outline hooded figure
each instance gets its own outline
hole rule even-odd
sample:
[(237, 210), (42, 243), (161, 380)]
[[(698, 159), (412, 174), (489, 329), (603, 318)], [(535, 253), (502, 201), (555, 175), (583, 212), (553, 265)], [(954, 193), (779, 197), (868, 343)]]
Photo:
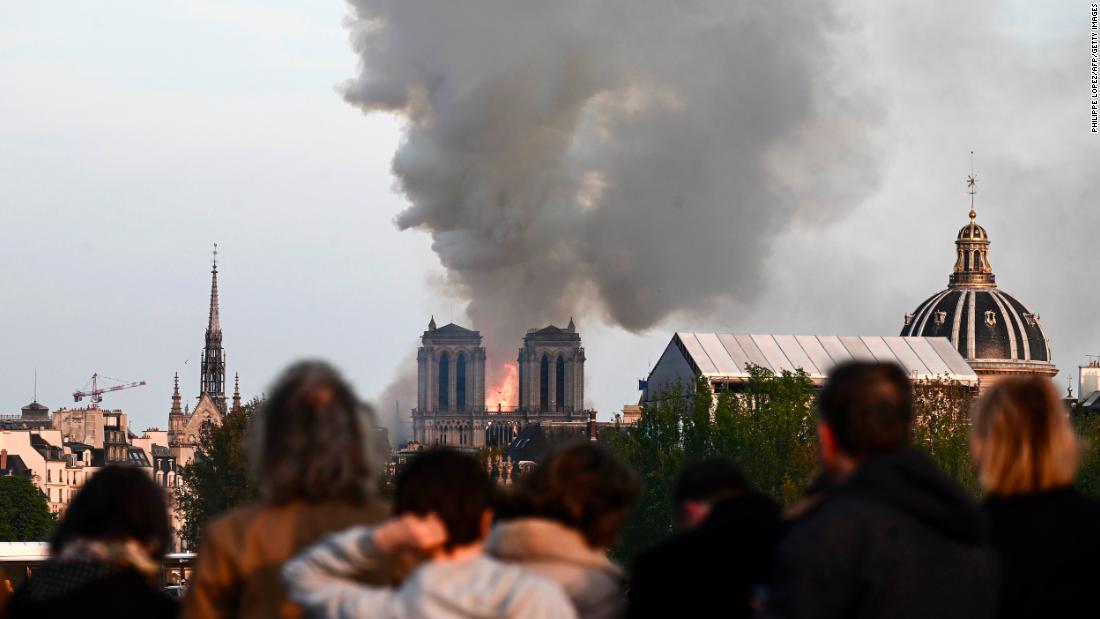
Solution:
[(752, 616), (754, 595), (770, 575), (772, 554), (783, 530), (779, 506), (768, 496), (755, 490), (737, 463), (727, 459), (709, 459), (690, 464), (680, 473), (673, 491), (673, 505), (680, 533), (640, 555), (633, 564), (628, 619), (661, 619), (674, 616), (746, 619)]
[(778, 548), (773, 584), (766, 598), (766, 617), (805, 618), (980, 618), (993, 616), (996, 602), (997, 566), (982, 513), (969, 497), (922, 452), (909, 447), (912, 419), (911, 387), (902, 369), (887, 364), (851, 363), (836, 367), (820, 396), (818, 432), (823, 467), (832, 484), (804, 513)]

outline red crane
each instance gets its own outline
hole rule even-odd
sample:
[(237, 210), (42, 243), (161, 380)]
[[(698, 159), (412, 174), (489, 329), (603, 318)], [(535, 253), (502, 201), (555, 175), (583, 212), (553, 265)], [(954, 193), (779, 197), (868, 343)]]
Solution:
[(93, 373), (90, 383), (92, 389), (87, 391), (78, 390), (73, 392), (74, 402), (80, 402), (86, 396), (90, 396), (91, 400), (91, 408), (96, 409), (102, 400), (103, 393), (112, 392), (142, 386), (146, 384), (144, 380), (103, 388), (99, 388), (97, 383), (98, 373)]

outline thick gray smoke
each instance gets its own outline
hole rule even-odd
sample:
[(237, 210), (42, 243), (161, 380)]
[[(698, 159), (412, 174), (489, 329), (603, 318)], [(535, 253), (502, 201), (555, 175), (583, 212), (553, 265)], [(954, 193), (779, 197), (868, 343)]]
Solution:
[(701, 316), (730, 301), (751, 301), (763, 287), (762, 266), (775, 234), (800, 223), (817, 223), (853, 206), (875, 185), (874, 109), (857, 80), (838, 70), (851, 27), (829, 2), (710, 0), (671, 2), (664, 0), (534, 0), (490, 1), (352, 0), (351, 32), (362, 70), (344, 89), (346, 100), (364, 110), (397, 112), (407, 120), (404, 139), (393, 160), (393, 170), (411, 205), (396, 219), (398, 227), (427, 230), (451, 283), (466, 300), (469, 319), (487, 336), (491, 364), (512, 359), (525, 329), (553, 322), (561, 325), (579, 311), (636, 332), (674, 315)]

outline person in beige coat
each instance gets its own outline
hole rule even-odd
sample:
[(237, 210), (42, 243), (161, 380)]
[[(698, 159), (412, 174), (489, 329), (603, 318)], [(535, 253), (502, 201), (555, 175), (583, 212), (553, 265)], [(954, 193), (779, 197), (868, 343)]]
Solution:
[(503, 561), (515, 563), (561, 586), (581, 619), (613, 619), (625, 615), (625, 590), (621, 569), (608, 558), (608, 547), (615, 541), (625, 513), (638, 495), (638, 483), (633, 473), (595, 443), (585, 442), (568, 445), (549, 455), (543, 464), (520, 480), (514, 495), (507, 499), (509, 505), (491, 531), (485, 545), (486, 553)]
[[(245, 618), (297, 619), (304, 616), (299, 607), (288, 599), (279, 575), (286, 560), (329, 534), (354, 526), (382, 522), (389, 514), (388, 505), (374, 497), (377, 469), (373, 414), (358, 401), (350, 387), (331, 366), (320, 362), (303, 362), (289, 368), (273, 389), (270, 397), (258, 411), (251, 427), (253, 471), (262, 499), (256, 504), (235, 509), (204, 526), (191, 585), (185, 597), (182, 616), (186, 619)], [(361, 576), (368, 582), (388, 582), (389, 576), (385, 569)]]

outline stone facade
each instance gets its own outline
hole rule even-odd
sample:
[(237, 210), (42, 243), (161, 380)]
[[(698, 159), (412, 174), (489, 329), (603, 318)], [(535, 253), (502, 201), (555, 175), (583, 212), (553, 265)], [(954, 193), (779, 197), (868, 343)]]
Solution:
[(485, 405), (486, 354), (480, 333), (454, 324), (437, 327), (433, 317), (421, 338), (421, 346), (418, 351), (418, 389), (417, 406), (412, 412), (413, 441), (423, 445), (447, 445), (471, 449), (508, 445), (528, 424), (540, 421), (588, 420), (589, 414), (583, 407), (584, 353), (573, 321), (566, 330), (552, 326), (527, 332), (519, 361), (519, 393), (525, 393), (524, 380), (537, 395), (545, 384), (547, 397), (524, 401), (521, 397), (519, 406), (490, 408)]
[(580, 337), (571, 318), (568, 326), (564, 329), (551, 325), (540, 329), (528, 331), (519, 352), (517, 361), (519, 369), (519, 406), (522, 411), (541, 416), (552, 413), (565, 413), (568, 419), (584, 410), (584, 365), (585, 357)]

